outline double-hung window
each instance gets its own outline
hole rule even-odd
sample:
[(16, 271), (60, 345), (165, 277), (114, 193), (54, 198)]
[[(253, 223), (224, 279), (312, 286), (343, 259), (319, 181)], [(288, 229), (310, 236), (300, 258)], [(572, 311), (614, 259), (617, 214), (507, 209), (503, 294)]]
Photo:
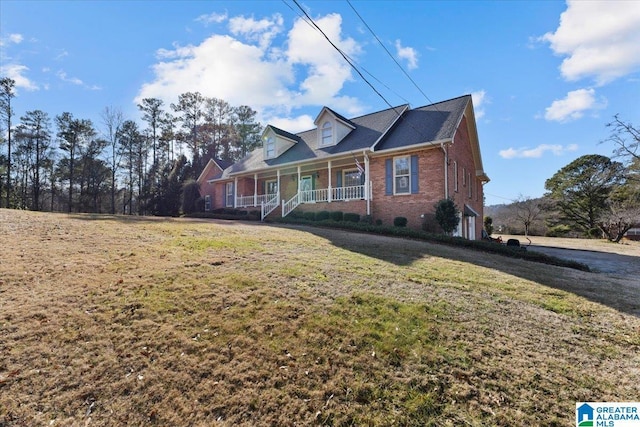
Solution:
[(266, 181), (266, 194), (269, 195), (273, 195), (277, 194), (277, 180), (268, 180), (270, 181)]
[(275, 141), (274, 137), (271, 136), (266, 139), (265, 144), (265, 156), (268, 160), (275, 157)]
[(410, 156), (403, 156), (394, 158), (394, 194), (410, 194), (411, 190), (411, 165)]
[(361, 175), (359, 171), (355, 170), (351, 170), (347, 171), (344, 171), (343, 186), (346, 187), (351, 187), (360, 186), (361, 184)]
[(350, 199), (360, 199), (364, 198), (363, 181), (364, 175), (357, 170), (348, 170), (343, 172), (343, 178), (342, 183), (344, 188), (345, 196), (343, 197)]
[(333, 139), (332, 124), (328, 121), (323, 124), (321, 131), (321, 146), (325, 146), (332, 145), (333, 141)]
[(453, 163), (454, 175), (454, 191), (457, 192), (458, 192), (458, 166), (457, 161), (454, 161)]
[(229, 207), (233, 207), (234, 205), (234, 183), (232, 182), (227, 182), (226, 185), (226, 206)]

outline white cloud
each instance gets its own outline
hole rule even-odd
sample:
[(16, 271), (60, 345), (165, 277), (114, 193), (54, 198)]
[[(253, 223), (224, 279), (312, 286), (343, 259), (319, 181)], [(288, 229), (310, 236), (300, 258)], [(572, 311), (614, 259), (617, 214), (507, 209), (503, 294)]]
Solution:
[(400, 40), (396, 40), (395, 45), (396, 49), (396, 53), (399, 58), (407, 61), (407, 66), (409, 70), (412, 70), (418, 68), (418, 52), (414, 48), (410, 47), (403, 47)]
[(206, 25), (213, 23), (221, 23), (227, 20), (228, 16), (226, 12), (223, 14), (216, 13), (206, 14), (200, 15), (199, 17), (194, 20), (197, 22), (201, 22)]
[(29, 70), (29, 68), (23, 65), (19, 64), (8, 64), (0, 66), (0, 74), (14, 80), (16, 88), (22, 88), (28, 91), (34, 91), (39, 89), (38, 85), (26, 76), (26, 74)]
[(267, 49), (277, 35), (283, 31), (283, 19), (280, 14), (276, 14), (270, 19), (264, 18), (258, 21), (253, 18), (246, 18), (242, 16), (229, 19), (229, 28), (232, 34), (245, 36), (250, 41), (258, 41), (261, 49)]
[(564, 99), (553, 101), (551, 105), (545, 109), (544, 119), (551, 121), (566, 122), (572, 120), (578, 119), (583, 116), (585, 111), (604, 108), (605, 102), (600, 104), (596, 102), (595, 95), (595, 91), (592, 87), (588, 89), (580, 89), (569, 92)]
[(480, 119), (484, 116), (486, 112), (484, 108), (486, 104), (490, 103), (489, 99), (486, 95), (486, 90), (480, 90), (478, 91), (472, 92), (472, 98), (476, 119)]
[[(352, 80), (351, 68), (342, 57), (327, 41), (324, 36), (301, 19), (297, 19), (288, 35), (289, 40), (286, 55), (290, 66), (302, 65), (307, 67), (307, 76), (298, 87), (302, 90), (297, 95), (295, 101), (297, 105), (329, 105), (348, 114), (352, 114), (361, 111), (359, 102), (355, 98), (337, 96), (345, 83)], [(343, 39), (341, 35), (342, 17), (337, 14), (330, 14), (314, 21), (335, 45), (348, 56), (353, 58), (361, 52), (360, 46), (351, 38)]]
[(9, 35), (9, 39), (12, 43), (16, 44), (20, 44), (23, 40), (23, 36), (20, 34), (15, 33)]
[[(261, 121), (265, 118), (288, 117), (295, 108), (312, 105), (327, 105), (346, 114), (362, 113), (361, 103), (352, 98), (339, 96), (343, 85), (352, 78), (350, 67), (344, 60), (318, 32), (301, 19), (297, 19), (285, 38), (276, 36), (284, 32), (282, 16), (274, 15), (269, 18), (257, 20), (253, 18), (233, 17), (229, 19), (230, 35), (214, 34), (197, 45), (175, 46), (171, 49), (158, 49), (158, 62), (153, 67), (154, 79), (141, 87), (134, 102), (140, 102), (142, 98), (153, 97), (161, 99), (168, 105), (177, 101), (179, 95), (186, 92), (199, 92), (205, 96), (223, 99), (233, 105), (249, 105), (257, 111)], [(337, 45), (351, 57), (360, 53), (360, 47), (353, 39), (341, 37), (341, 15), (332, 14), (320, 18), (315, 21)], [(305, 124), (306, 129), (310, 121), (304, 117), (284, 119), (296, 127), (293, 123)], [(290, 132), (294, 129), (282, 127)]]
[(266, 61), (262, 50), (258, 47), (243, 43), (229, 36), (221, 35), (213, 35), (196, 46), (179, 47), (171, 51), (165, 50), (159, 51), (161, 59), (168, 59), (154, 65), (155, 80), (142, 86), (135, 102), (140, 102), (142, 98), (154, 97), (164, 100), (167, 105), (176, 102), (180, 94), (187, 92), (199, 92), (205, 96), (223, 99), (233, 105), (250, 105), (255, 109), (269, 105), (286, 103), (291, 96), (285, 83), (293, 79), (290, 69), (284, 60)]
[(603, 85), (623, 76), (640, 70), (640, 2), (631, 0), (589, 1), (569, 0), (567, 10), (560, 16), (560, 24), (555, 32), (543, 35), (540, 40), (549, 42), (552, 50), (557, 54), (566, 57), (560, 67), (563, 77), (571, 82), (592, 75), (598, 85)]
[(558, 156), (562, 155), (567, 152), (572, 152), (578, 150), (578, 144), (572, 144), (565, 146), (557, 144), (553, 145), (549, 144), (542, 144), (534, 148), (530, 149), (526, 147), (515, 149), (510, 147), (509, 149), (499, 151), (499, 155), (503, 158), (507, 159), (520, 158), (540, 158), (547, 152), (551, 152), (553, 155)]
[(69, 55), (68, 51), (64, 50), (61, 51), (56, 55), (54, 59), (57, 61), (61, 61), (61, 60)]
[(100, 86), (86, 84), (85, 82), (80, 79), (76, 77), (69, 77), (65, 71), (59, 70), (56, 74), (58, 78), (64, 82), (83, 87), (83, 88), (91, 90), (101, 90)]
[(23, 35), (22, 35), (18, 33), (12, 33), (5, 37), (0, 38), (0, 46), (4, 46), (10, 44), (10, 43), (15, 44), (20, 44), (24, 39)]
[(311, 129), (315, 128), (314, 121), (314, 117), (305, 114), (292, 118), (270, 117), (265, 117), (267, 123), (279, 128), (293, 133), (305, 131)]

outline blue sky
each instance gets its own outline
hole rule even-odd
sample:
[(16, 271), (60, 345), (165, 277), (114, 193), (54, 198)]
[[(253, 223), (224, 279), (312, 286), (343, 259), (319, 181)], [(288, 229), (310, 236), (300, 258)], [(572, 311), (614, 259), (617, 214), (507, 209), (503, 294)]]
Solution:
[[(598, 143), (608, 136), (607, 124), (615, 113), (639, 126), (640, 122), (640, 1), (499, 1), (297, 1), (335, 43), (350, 56), (386, 102), (347, 65), (323, 37), (302, 19), (302, 13), (292, 0), (276, 1), (0, 1), (0, 73), (17, 81), (17, 96), (13, 102), (17, 119), (27, 111), (41, 109), (53, 117), (67, 111), (79, 118), (90, 118), (99, 130), (102, 126), (101, 113), (107, 106), (120, 108), (129, 119), (140, 120), (136, 105), (144, 97), (162, 98), (168, 111), (181, 92), (198, 91), (206, 96), (221, 98), (235, 106), (248, 105), (258, 111), (261, 124), (272, 124), (294, 133), (312, 127), (313, 119), (325, 105), (350, 118), (407, 102), (416, 107), (472, 93), (484, 166), (491, 180), (485, 187), (487, 205), (506, 203), (519, 197), (538, 197), (544, 193), (544, 181), (579, 156), (596, 153), (611, 155), (613, 146)], [(415, 86), (380, 45), (378, 38), (420, 89)], [(358, 13), (378, 37), (371, 35)]]

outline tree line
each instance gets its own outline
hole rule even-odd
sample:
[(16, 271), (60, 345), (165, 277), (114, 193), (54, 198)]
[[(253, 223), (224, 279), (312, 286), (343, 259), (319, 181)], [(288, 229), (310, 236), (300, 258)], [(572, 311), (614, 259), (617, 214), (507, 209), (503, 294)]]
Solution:
[(0, 145), (4, 148), (0, 156), (0, 207), (55, 211), (174, 216), (193, 209), (193, 197), (183, 198), (184, 190), (190, 186), (189, 195), (193, 193), (194, 181), (212, 157), (229, 163), (234, 162), (261, 145), (262, 125), (256, 121), (256, 111), (245, 105), (235, 107), (221, 99), (206, 97), (195, 91), (179, 95), (177, 102), (166, 106), (161, 99), (145, 98), (138, 106), (145, 127), (124, 116), (120, 109), (107, 106), (101, 113), (101, 123), (97, 125), (90, 120), (78, 117), (69, 112), (63, 112), (53, 117), (41, 110), (32, 110), (15, 120), (12, 102), (15, 95), (15, 81), (6, 77), (0, 79)]
[(540, 198), (520, 197), (511, 204), (486, 208), (485, 227), (489, 231), (511, 234), (563, 236), (603, 237), (617, 243), (633, 227), (640, 227), (640, 130), (632, 124), (615, 115), (613, 121), (607, 124), (611, 131), (610, 136), (601, 143), (613, 144), (613, 158), (594, 154), (582, 156), (563, 167), (545, 182), (546, 194)]

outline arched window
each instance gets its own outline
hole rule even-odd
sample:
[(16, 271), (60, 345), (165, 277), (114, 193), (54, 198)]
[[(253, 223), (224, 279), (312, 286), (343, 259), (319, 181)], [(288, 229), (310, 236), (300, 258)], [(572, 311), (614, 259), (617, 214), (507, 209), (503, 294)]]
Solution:
[(332, 127), (331, 123), (328, 121), (323, 124), (321, 131), (321, 144), (322, 146), (331, 145), (333, 142)]

